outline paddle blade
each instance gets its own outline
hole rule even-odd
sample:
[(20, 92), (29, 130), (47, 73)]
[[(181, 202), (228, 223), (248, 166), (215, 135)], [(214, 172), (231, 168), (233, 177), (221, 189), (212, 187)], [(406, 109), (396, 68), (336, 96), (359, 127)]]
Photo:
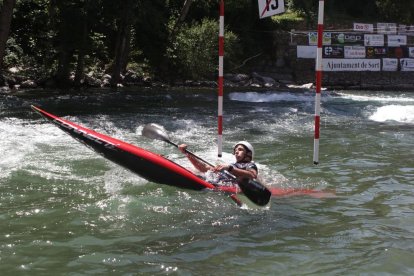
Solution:
[(241, 189), (246, 196), (248, 198), (253, 202), (258, 205), (260, 206), (264, 206), (268, 204), (270, 200), (271, 194), (271, 192), (264, 186), (260, 183), (254, 180), (249, 180), (248, 178), (244, 178), (240, 180), (238, 180), (238, 184)]
[(163, 141), (169, 141), (169, 139), (168, 135), (163, 127), (159, 125), (152, 123), (145, 125), (142, 131), (142, 135), (146, 137), (151, 139), (155, 139)]

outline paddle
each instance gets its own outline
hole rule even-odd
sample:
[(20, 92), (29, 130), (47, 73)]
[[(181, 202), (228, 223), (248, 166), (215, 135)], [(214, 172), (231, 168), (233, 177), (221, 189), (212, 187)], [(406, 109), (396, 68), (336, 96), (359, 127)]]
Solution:
[[(257, 181), (246, 178), (239, 180), (234, 175), (227, 171), (223, 172), (233, 179), (237, 179), (237, 183), (243, 192), (251, 201), (260, 206), (264, 206), (270, 201), (271, 193), (264, 185)], [(166, 131), (162, 126), (153, 123), (145, 125), (142, 131), (142, 135), (148, 138), (153, 139), (160, 140), (168, 143), (178, 148), (177, 144), (171, 141)], [(214, 165), (205, 160), (191, 152), (187, 150), (185, 150), (188, 154), (198, 159), (211, 167), (215, 167)]]

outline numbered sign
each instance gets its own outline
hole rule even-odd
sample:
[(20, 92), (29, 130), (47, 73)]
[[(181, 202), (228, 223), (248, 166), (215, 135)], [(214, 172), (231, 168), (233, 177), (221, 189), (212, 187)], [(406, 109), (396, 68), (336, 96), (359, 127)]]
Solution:
[(260, 18), (263, 18), (283, 13), (285, 12), (284, 1), (285, 0), (258, 0), (259, 14)]

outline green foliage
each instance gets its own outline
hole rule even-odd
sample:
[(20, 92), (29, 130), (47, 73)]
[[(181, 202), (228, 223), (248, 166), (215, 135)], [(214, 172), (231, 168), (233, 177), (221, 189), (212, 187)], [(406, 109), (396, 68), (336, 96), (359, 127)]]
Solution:
[(402, 23), (408, 24), (412, 24), (414, 20), (414, 15), (412, 11), (414, 10), (414, 2), (411, 0), (401, 0), (397, 1), (385, 0), (377, 0), (376, 3), (379, 11), (383, 16), (386, 20), (393, 21), (398, 21)]
[[(9, 37), (19, 46), (20, 52), (14, 52), (17, 58), (14, 61), (16, 65), (26, 63), (27, 59), (23, 60), (25, 57), (30, 56), (33, 63), (24, 65), (31, 66), (46, 64), (48, 59), (52, 58), (55, 51), (51, 43), (51, 39), (54, 34), (54, 30), (49, 28), (48, 7), (48, 0), (37, 0), (35, 1), (17, 1), (16, 7), (13, 16), (12, 27), (11, 32)], [(13, 51), (17, 48), (9, 48), (9, 51)]]
[[(68, 53), (69, 70), (75, 70), (77, 62), (82, 55), (85, 70), (101, 70), (108, 69), (114, 58), (120, 23), (123, 17), (122, 6), (127, 2), (132, 15), (129, 57), (129, 67), (143, 74), (150, 72), (175, 77), (214, 79), (217, 73), (218, 64), (218, 30), (219, 0), (193, 1), (185, 20), (181, 26), (172, 33), (172, 28), (180, 14), (185, 0), (117, 1), (105, 0), (17, 0), (14, 13), (4, 61), (5, 66), (36, 67), (51, 75), (56, 73), (61, 52)], [(225, 68), (227, 72), (233, 68), (238, 67), (251, 57), (261, 54), (261, 59), (272, 60), (275, 50), (275, 34), (279, 35), (306, 23), (309, 28), (315, 28), (319, 1), (315, 0), (287, 0), (288, 13), (259, 20), (257, 0), (225, 0)], [(325, 0), (325, 16), (328, 22), (336, 22), (340, 17), (349, 21), (358, 19), (362, 22), (390, 22), (414, 24), (414, 0), (346, 0)]]
[(6, 67), (9, 67), (22, 65), (23, 53), (23, 49), (17, 44), (15, 39), (13, 38), (9, 38), (6, 45), (6, 51), (3, 62)]
[[(176, 40), (169, 52), (169, 58), (183, 77), (190, 77), (194, 79), (212, 79), (217, 72), (218, 64), (218, 26), (217, 21), (205, 19), (200, 23), (198, 23), (191, 26), (185, 26), (177, 36)], [(233, 32), (225, 31), (226, 58), (230, 61), (234, 53), (233, 49), (236, 47), (237, 37)]]
[(139, 8), (136, 12), (136, 21), (134, 25), (133, 45), (132, 49), (134, 52), (134, 57), (133, 61), (139, 63), (149, 63), (154, 68), (160, 68), (164, 62), (165, 54), (168, 43), (168, 37), (169, 33), (168, 28), (169, 21), (172, 13), (176, 13), (177, 11), (173, 9), (172, 10), (165, 6), (165, 0), (152, 0), (145, 4), (145, 7)]
[(279, 24), (280, 24), (284, 22), (299, 22), (304, 20), (303, 16), (299, 13), (295, 11), (288, 11), (280, 15), (274, 16), (270, 19), (273, 19), (271, 20)]

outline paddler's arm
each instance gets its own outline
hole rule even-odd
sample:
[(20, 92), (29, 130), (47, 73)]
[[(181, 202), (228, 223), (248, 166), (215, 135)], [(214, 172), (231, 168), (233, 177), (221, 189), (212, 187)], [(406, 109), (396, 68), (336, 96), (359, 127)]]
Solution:
[(206, 171), (213, 169), (210, 166), (202, 162), (193, 156), (187, 153), (186, 152), (187, 146), (186, 144), (182, 144), (178, 146), (178, 148), (179, 150), (186, 155), (189, 160), (193, 165), (196, 169), (202, 172), (208, 172)]
[(253, 169), (249, 169), (245, 170), (244, 169), (240, 169), (230, 164), (220, 164), (222, 165), (217, 165), (213, 170), (213, 171), (218, 172), (224, 170), (226, 170), (232, 174), (237, 177), (243, 178), (256, 179), (257, 177), (257, 171)]

